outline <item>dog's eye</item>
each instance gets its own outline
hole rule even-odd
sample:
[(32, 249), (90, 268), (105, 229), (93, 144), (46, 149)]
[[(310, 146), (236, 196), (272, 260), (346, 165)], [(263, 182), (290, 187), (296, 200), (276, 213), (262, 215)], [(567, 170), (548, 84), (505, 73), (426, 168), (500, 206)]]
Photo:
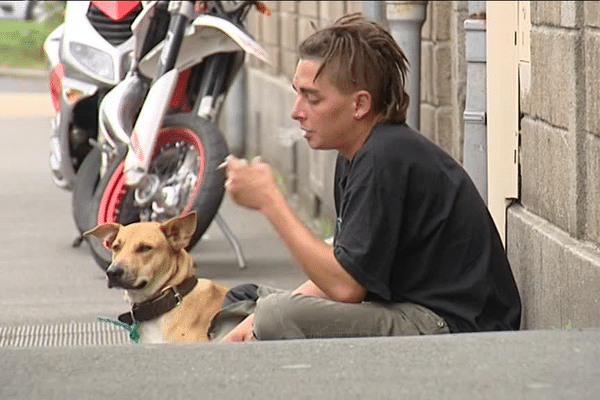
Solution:
[(112, 246), (112, 251), (115, 252), (119, 252), (121, 250), (121, 246), (118, 244), (116, 244)]
[(139, 253), (145, 253), (153, 249), (152, 248), (152, 247), (148, 245), (144, 244), (138, 246), (136, 250)]

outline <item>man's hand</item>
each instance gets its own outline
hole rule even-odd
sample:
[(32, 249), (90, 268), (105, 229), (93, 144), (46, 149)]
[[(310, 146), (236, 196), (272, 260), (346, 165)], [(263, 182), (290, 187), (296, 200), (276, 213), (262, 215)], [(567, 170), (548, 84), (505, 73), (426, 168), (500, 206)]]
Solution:
[(244, 342), (255, 341), (256, 339), (253, 334), (253, 330), (254, 314), (251, 314), (247, 317), (237, 326), (224, 337), (222, 338), (221, 342)]
[(278, 189), (276, 185), (271, 167), (259, 157), (255, 157), (249, 164), (246, 160), (240, 159), (230, 155), (226, 159), (223, 165), (226, 169), (226, 173), (227, 179), (225, 185), (226, 190), (232, 199), (238, 204), (261, 212), (274, 194), (278, 193)]

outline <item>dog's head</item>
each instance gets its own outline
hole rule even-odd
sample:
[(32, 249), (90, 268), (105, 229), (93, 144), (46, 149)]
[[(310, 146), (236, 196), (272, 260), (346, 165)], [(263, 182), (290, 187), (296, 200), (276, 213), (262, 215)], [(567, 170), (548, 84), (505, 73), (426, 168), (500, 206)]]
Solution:
[(112, 252), (112, 261), (106, 272), (109, 287), (120, 287), (125, 289), (129, 292), (134, 291), (150, 295), (156, 293), (173, 273), (173, 268), (178, 268), (177, 263), (182, 262), (181, 255), (193, 235), (196, 225), (196, 213), (192, 212), (185, 215), (173, 218), (164, 223), (152, 222), (145, 222), (135, 223), (125, 226), (115, 223), (109, 223), (100, 225), (89, 231), (84, 233), (85, 236), (95, 237), (102, 241)]

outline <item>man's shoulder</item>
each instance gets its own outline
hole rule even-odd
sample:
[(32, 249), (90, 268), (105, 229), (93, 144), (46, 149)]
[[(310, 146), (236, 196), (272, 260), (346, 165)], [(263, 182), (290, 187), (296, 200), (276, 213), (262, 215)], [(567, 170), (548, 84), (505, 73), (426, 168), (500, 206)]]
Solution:
[(422, 160), (429, 157), (424, 154), (433, 151), (436, 145), (424, 136), (410, 127), (406, 124), (379, 123), (373, 130), (369, 138), (361, 150), (358, 155), (365, 161), (370, 162), (374, 160), (384, 161), (384, 165), (390, 162), (403, 162), (403, 163)]

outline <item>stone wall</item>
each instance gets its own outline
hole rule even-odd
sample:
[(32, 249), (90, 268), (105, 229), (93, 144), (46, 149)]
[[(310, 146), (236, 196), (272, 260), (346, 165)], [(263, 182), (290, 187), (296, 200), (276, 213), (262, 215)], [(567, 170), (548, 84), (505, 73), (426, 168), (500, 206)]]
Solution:
[(463, 26), (464, 21), (467, 17), (468, 1), (428, 1), (426, 19), (422, 29), (421, 62), (421, 88), (420, 131), (447, 151), (461, 163), (463, 154), (463, 116), (466, 94), (465, 32)]
[(528, 93), (521, 91), (521, 186), (520, 203), (509, 209), (507, 228), (507, 248), (511, 263), (517, 274), (524, 303), (524, 325), (529, 328), (563, 327), (570, 322), (577, 327), (600, 326), (600, 253), (597, 248), (600, 240), (600, 60), (600, 4), (596, 2), (571, 1), (539, 2), (531, 1), (531, 88)]

